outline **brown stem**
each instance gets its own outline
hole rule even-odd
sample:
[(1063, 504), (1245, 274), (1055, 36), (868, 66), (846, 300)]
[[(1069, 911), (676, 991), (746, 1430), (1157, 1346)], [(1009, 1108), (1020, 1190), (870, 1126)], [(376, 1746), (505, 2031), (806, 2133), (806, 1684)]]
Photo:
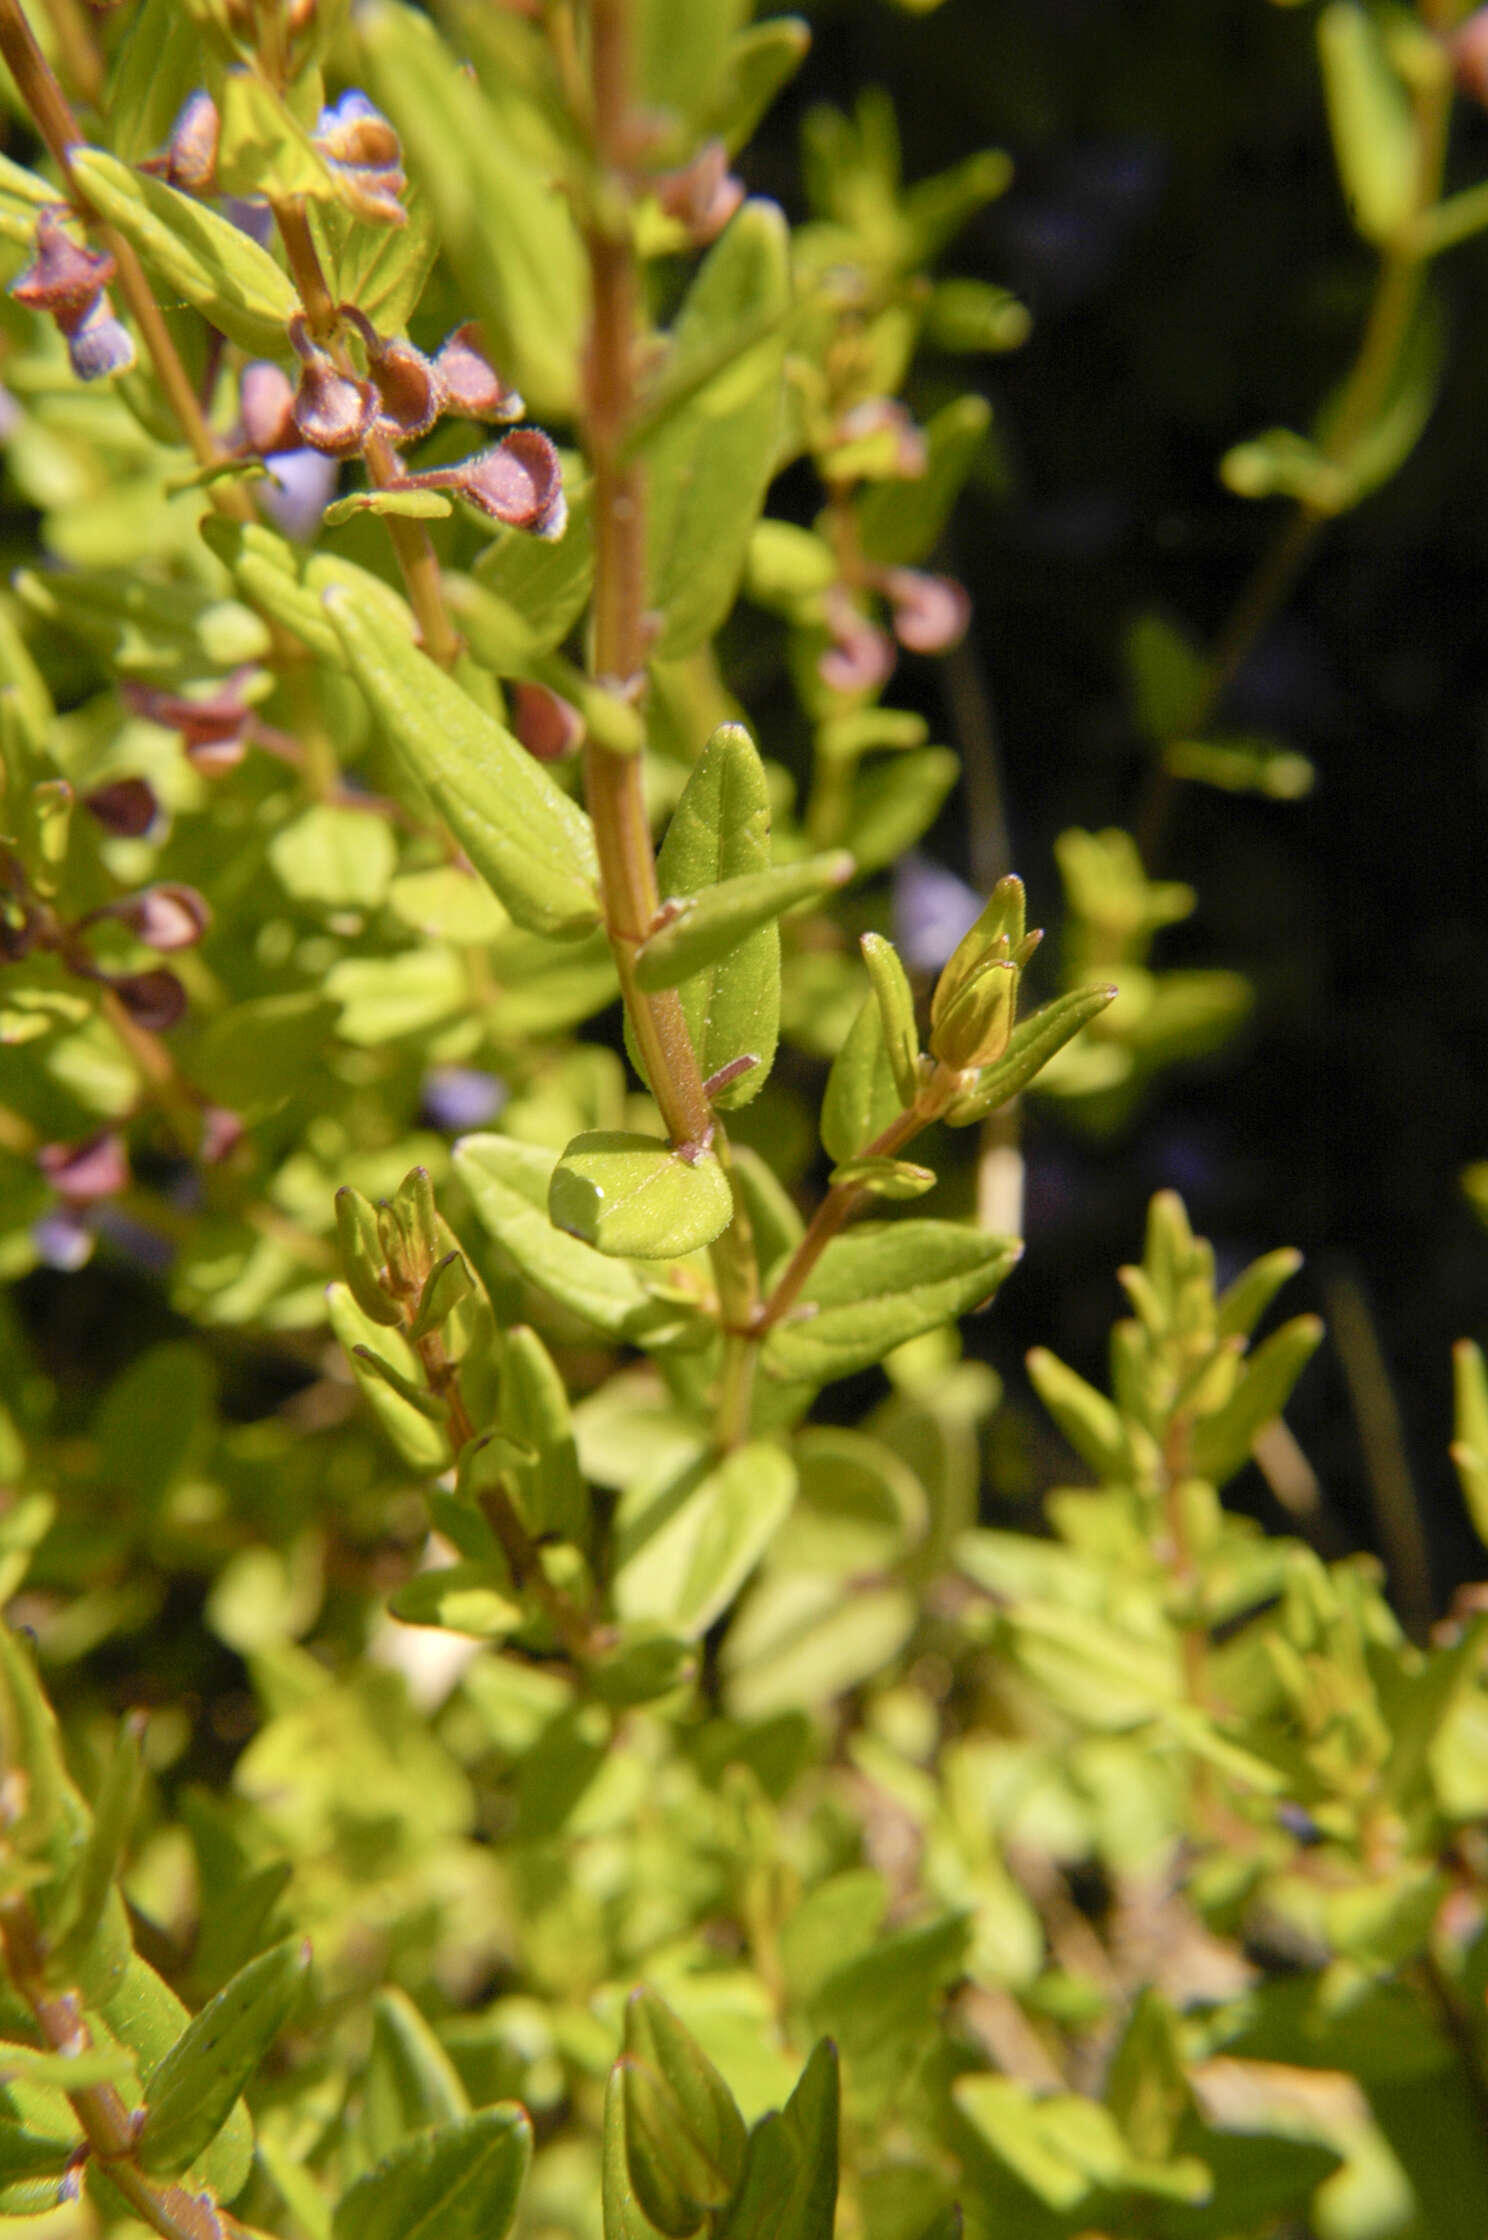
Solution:
[[(760, 1338), (781, 1319), (796, 1301), (824, 1251), (870, 1193), (860, 1184), (834, 1185), (818, 1207), (815, 1215), (756, 1319), (755, 1334)], [(904, 1109), (857, 1157), (894, 1157), (951, 1102), (957, 1076), (943, 1081), (938, 1074), (915, 1104)]]
[[(325, 277), (302, 197), (271, 200), (270, 206), (284, 246), (289, 269), (302, 302), (310, 338), (327, 351), (339, 371), (351, 379), (357, 376), (343, 337), (340, 313)], [(442, 668), (452, 668), (463, 644), (449, 616), (438, 559), (426, 527), (417, 520), (389, 514), (386, 524), (426, 651)], [(399, 461), (386, 437), (375, 433), (365, 442), (364, 455), (370, 479), (380, 489), (399, 479)]]

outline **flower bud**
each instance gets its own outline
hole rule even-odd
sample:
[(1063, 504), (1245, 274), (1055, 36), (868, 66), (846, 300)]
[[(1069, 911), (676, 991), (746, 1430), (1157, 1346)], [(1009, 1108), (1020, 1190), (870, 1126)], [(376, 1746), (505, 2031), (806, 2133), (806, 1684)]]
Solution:
[(117, 837), (139, 837), (148, 831), (157, 814), (157, 799), (148, 782), (139, 777), (125, 777), (108, 782), (83, 796), (83, 804), (106, 831)]
[(167, 148), (164, 174), (169, 184), (190, 195), (207, 196), (215, 194), (218, 149), (220, 140), (220, 119), (216, 104), (203, 88), (189, 95), (175, 118)]
[(961, 990), (986, 963), (1011, 961), (1020, 965), (1029, 951), (1026, 936), (1026, 896), (1021, 880), (1011, 873), (998, 882), (983, 909), (955, 947), (943, 969), (932, 998), (931, 1023), (936, 1026)]
[(269, 472), (269, 480), (259, 488), (258, 501), (264, 513), (288, 538), (301, 543), (311, 541), (319, 529), (323, 511), (334, 495), (337, 470), (334, 460), (310, 448), (298, 448), (276, 454)]
[(204, 1165), (218, 1164), (231, 1153), (244, 1134), (244, 1125), (239, 1115), (223, 1107), (209, 1105), (203, 1110), (197, 1156)]
[(486, 422), (518, 421), (526, 410), (521, 394), (507, 386), (481, 348), (479, 326), (469, 322), (454, 331), (443, 344), (434, 363), (445, 397), (444, 409), (459, 416)]
[(663, 213), (684, 225), (691, 243), (701, 247), (716, 239), (744, 200), (744, 186), (728, 169), (728, 152), (720, 139), (709, 140), (688, 165), (660, 176), (655, 183), (656, 198)]
[(304, 444), (335, 459), (360, 453), (376, 420), (376, 393), (371, 383), (341, 374), (328, 358), (318, 352), (304, 361), (293, 405), (293, 419)]
[(249, 450), (264, 457), (299, 447), (301, 439), (294, 420), (295, 391), (286, 372), (272, 361), (253, 361), (244, 366), (239, 382), (239, 411), (245, 444)]
[(128, 1187), (131, 1177), (123, 1138), (110, 1131), (104, 1131), (77, 1145), (54, 1143), (43, 1146), (38, 1155), (39, 1168), (66, 1202), (81, 1205), (112, 1196)]
[(134, 345), (127, 331), (113, 314), (107, 296), (100, 295), (86, 312), (76, 315), (57, 313), (57, 324), (67, 339), (69, 363), (80, 380), (88, 381), (127, 371), (135, 362)]
[(907, 568), (888, 569), (879, 581), (891, 605), (894, 634), (905, 649), (922, 654), (943, 653), (961, 641), (972, 614), (969, 597), (963, 587), (952, 578)]
[(887, 397), (872, 397), (850, 408), (839, 420), (824, 467), (830, 479), (854, 479), (866, 475), (876, 479), (919, 479), (928, 467), (927, 439), (900, 400)]
[(571, 703), (538, 682), (516, 681), (510, 687), (512, 730), (528, 752), (541, 761), (554, 761), (577, 750), (582, 743), (586, 732), (581, 714)]
[(931, 1030), (930, 1050), (941, 1063), (957, 1071), (965, 1071), (996, 1062), (1005, 1052), (1010, 1038), (1016, 1011), (1019, 970), (1007, 957), (992, 957), (961, 986)]
[(826, 596), (826, 622), (834, 643), (818, 658), (817, 669), (822, 681), (834, 692), (855, 696), (875, 692), (892, 673), (895, 657), (892, 642), (862, 612), (839, 585)]
[(187, 1002), (185, 989), (175, 974), (163, 967), (142, 972), (109, 976), (106, 981), (135, 1024), (154, 1032), (162, 1032), (175, 1025), (185, 1013)]
[(407, 221), (401, 201), (407, 182), (401, 167), (401, 148), (396, 130), (363, 93), (349, 90), (334, 107), (322, 110), (313, 139), (336, 173), (347, 205), (364, 220), (402, 225)]

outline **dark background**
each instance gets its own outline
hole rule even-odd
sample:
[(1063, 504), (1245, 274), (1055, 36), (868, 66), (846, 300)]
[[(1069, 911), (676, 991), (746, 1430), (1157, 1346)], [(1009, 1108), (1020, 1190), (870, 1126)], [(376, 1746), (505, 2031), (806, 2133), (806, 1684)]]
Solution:
[[(1284, 1308), (1321, 1310), (1334, 1327), (1290, 1414), (1322, 1483), (1321, 1542), (1384, 1552), (1400, 1609), (1415, 1624), (1482, 1567), (1449, 1463), (1452, 1340), (1488, 1336), (1488, 1238), (1461, 1192), (1461, 1167), (1488, 1152), (1488, 916), (1484, 896), (1488, 420), (1483, 413), (1488, 247), (1473, 241), (1439, 262), (1451, 363), (1427, 434), (1394, 482), (1327, 531), (1297, 589), (1236, 680), (1223, 719), (1283, 736), (1318, 765), (1317, 790), (1295, 805), (1182, 788), (1159, 868), (1197, 886), (1196, 917), (1160, 942), (1157, 963), (1238, 966), (1256, 983), (1255, 1018), (1221, 1057), (1164, 1076), (1133, 1123), (1107, 1139), (1077, 1134), (1039, 1103), (1028, 1116), (1028, 1257), (982, 1341), (1017, 1395), (1023, 1347), (1046, 1342), (1096, 1376), (1121, 1297), (1111, 1271), (1139, 1253), (1144, 1204), (1154, 1187), (1176, 1185), (1226, 1263), (1288, 1241), (1308, 1255)], [(1006, 147), (1017, 163), (1013, 189), (966, 230), (942, 266), (1015, 287), (1035, 314), (1032, 338), (1017, 355), (926, 366), (925, 403), (952, 382), (984, 389), (994, 407), (995, 456), (959, 513), (951, 559), (976, 601), (968, 658), (994, 723), (1015, 863), (1029, 884), (1032, 922), (1058, 922), (1052, 839), (1067, 825), (1132, 824), (1144, 777), (1121, 667), (1121, 631), (1135, 610), (1156, 605), (1211, 641), (1284, 511), (1232, 497), (1214, 471), (1229, 445), (1278, 422), (1302, 428), (1352, 361), (1375, 263), (1351, 231), (1334, 178), (1308, 9), (1233, 0), (959, 0), (916, 20), (870, 0), (814, 9), (814, 53), (745, 164), (750, 180), (800, 210), (793, 152), (803, 110), (876, 80), (894, 92), (910, 180), (985, 144)], [(1488, 176), (1488, 116), (1458, 102), (1449, 183)], [(943, 860), (975, 880), (978, 837), (955, 805), (934, 837)], [(939, 727), (964, 752), (948, 703)]]

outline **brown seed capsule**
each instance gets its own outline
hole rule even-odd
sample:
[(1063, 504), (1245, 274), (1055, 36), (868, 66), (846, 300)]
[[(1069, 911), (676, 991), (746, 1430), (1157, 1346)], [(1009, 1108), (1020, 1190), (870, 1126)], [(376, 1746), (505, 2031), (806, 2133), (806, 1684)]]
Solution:
[(447, 338), (434, 361), (445, 394), (445, 410), (466, 418), (497, 423), (519, 420), (525, 411), (525, 402), (516, 390), (507, 386), (481, 347), (479, 327), (474, 322), (462, 325)]
[(138, 837), (147, 832), (157, 815), (157, 801), (151, 786), (142, 778), (126, 777), (111, 781), (83, 796), (83, 804), (106, 831), (118, 837)]
[(110, 976), (107, 983), (136, 1024), (155, 1032), (163, 1032), (176, 1024), (184, 1014), (187, 1004), (185, 989), (175, 974), (164, 967), (138, 973)]
[(379, 400), (378, 429), (396, 443), (411, 442), (428, 431), (439, 417), (444, 405), (443, 385), (433, 363), (409, 342), (396, 340), (381, 346), (369, 359), (369, 369)]
[(328, 358), (318, 353), (304, 362), (293, 406), (293, 419), (303, 443), (332, 457), (348, 457), (361, 452), (376, 420), (376, 393), (371, 383), (341, 374)]
[(55, 209), (42, 209), (37, 221), (35, 255), (32, 263), (11, 286), (10, 294), (25, 307), (44, 311), (82, 314), (92, 308), (102, 288), (114, 277), (115, 263), (111, 255), (96, 253), (73, 242), (64, 229), (62, 217)]
[(554, 761), (576, 751), (583, 743), (586, 728), (579, 712), (571, 703), (542, 684), (525, 680), (514, 682), (509, 689), (513, 732), (524, 747), (539, 761)]

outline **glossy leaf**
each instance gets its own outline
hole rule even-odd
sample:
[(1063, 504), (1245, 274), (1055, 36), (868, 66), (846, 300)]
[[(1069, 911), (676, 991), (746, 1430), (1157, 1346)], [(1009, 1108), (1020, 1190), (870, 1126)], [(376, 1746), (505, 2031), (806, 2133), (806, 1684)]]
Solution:
[(839, 2067), (836, 2049), (828, 2038), (819, 2040), (781, 2114), (767, 2116), (751, 2131), (743, 2176), (736, 2195), (719, 2226), (719, 2240), (832, 2240), (838, 2187), (838, 2143), (840, 2119)]
[(287, 321), (299, 307), (296, 293), (280, 267), (250, 238), (212, 210), (154, 178), (132, 170), (99, 149), (78, 149), (72, 161), (80, 188), (104, 219), (131, 242), (164, 291), (183, 297), (242, 349), (257, 357), (287, 356)]
[(531, 2158), (532, 2140), (530, 2121), (520, 2107), (498, 2104), (411, 2137), (341, 2195), (332, 2222), (332, 2240), (503, 2240), (514, 2218)]
[(829, 1245), (802, 1296), (800, 1307), (771, 1330), (761, 1352), (767, 1374), (822, 1383), (879, 1363), (892, 1348), (937, 1327), (989, 1299), (1021, 1258), (1022, 1244), (942, 1222), (905, 1220), (838, 1238)]
[(1255, 1435), (1280, 1413), (1304, 1367), (1323, 1339), (1324, 1327), (1319, 1317), (1303, 1314), (1273, 1333), (1248, 1359), (1231, 1398), (1219, 1410), (1201, 1420), (1194, 1429), (1193, 1467), (1221, 1485), (1247, 1461)]
[(1395, 71), (1378, 19), (1355, 0), (1330, 0), (1318, 17), (1317, 36), (1330, 124), (1341, 184), (1351, 213), (1361, 233), (1376, 243), (1388, 242), (1410, 217), (1416, 205), (1421, 162), (1414, 117), (1407, 89)]
[(732, 1602), (787, 1516), (796, 1492), (796, 1473), (787, 1453), (772, 1444), (751, 1441), (713, 1465), (689, 1458), (682, 1466), (631, 1486), (622, 1496), (615, 1520), (615, 1588), (618, 1609), (628, 1620), (652, 1620), (686, 1639), (696, 1639)]
[(250, 1962), (196, 2017), (143, 2084), (147, 2116), (138, 2151), (142, 2168), (175, 2176), (195, 2161), (226, 2122), (245, 2084), (258, 2068), (299, 1999), (310, 1960), (309, 1943), (291, 1939)]
[(901, 1095), (885, 1037), (883, 1013), (875, 993), (869, 992), (832, 1066), (823, 1100), (820, 1123), (823, 1146), (838, 1166), (858, 1159), (902, 1111)]
[(724, 881), (686, 899), (636, 951), (636, 983), (646, 991), (675, 986), (731, 956), (749, 935), (802, 903), (818, 900), (852, 878), (853, 858), (840, 852)]
[(1015, 1026), (1003, 1056), (980, 1072), (973, 1086), (951, 1103), (946, 1118), (960, 1126), (981, 1119), (1023, 1093), (1055, 1055), (1114, 1000), (1117, 990), (1111, 985), (1073, 991), (1058, 998)]
[(362, 688), (408, 770), (435, 803), (474, 865), (518, 923), (538, 932), (572, 934), (587, 931), (598, 919), (594, 841), (588, 819), (507, 731), (410, 643), (390, 641), (371, 607), (349, 588), (339, 586), (326, 594), (325, 606)]
[(679, 1258), (712, 1242), (726, 1227), (732, 1215), (732, 1199), (726, 1175), (711, 1150), (690, 1157), (660, 1139), (617, 1131), (601, 1131), (574, 1138), (554, 1168), (547, 1205), (554, 1225), (610, 1257), (654, 1259)]
[(861, 947), (882, 1019), (884, 1044), (902, 1105), (913, 1104), (919, 1085), (919, 1041), (913, 996), (905, 970), (893, 945), (882, 937), (872, 933), (862, 936)]
[[(651, 490), (648, 512), (649, 604), (664, 617), (656, 654), (672, 659), (702, 643), (718, 628), (736, 596), (748, 547), (774, 467), (781, 426), (785, 328), (778, 323), (760, 339), (750, 341), (656, 430), (643, 452)], [(711, 364), (736, 335), (749, 336), (783, 314), (789, 302), (788, 244), (784, 219), (773, 203), (747, 201), (707, 257), (695, 279), (673, 333), (668, 379), (676, 382), (694, 361)]]

